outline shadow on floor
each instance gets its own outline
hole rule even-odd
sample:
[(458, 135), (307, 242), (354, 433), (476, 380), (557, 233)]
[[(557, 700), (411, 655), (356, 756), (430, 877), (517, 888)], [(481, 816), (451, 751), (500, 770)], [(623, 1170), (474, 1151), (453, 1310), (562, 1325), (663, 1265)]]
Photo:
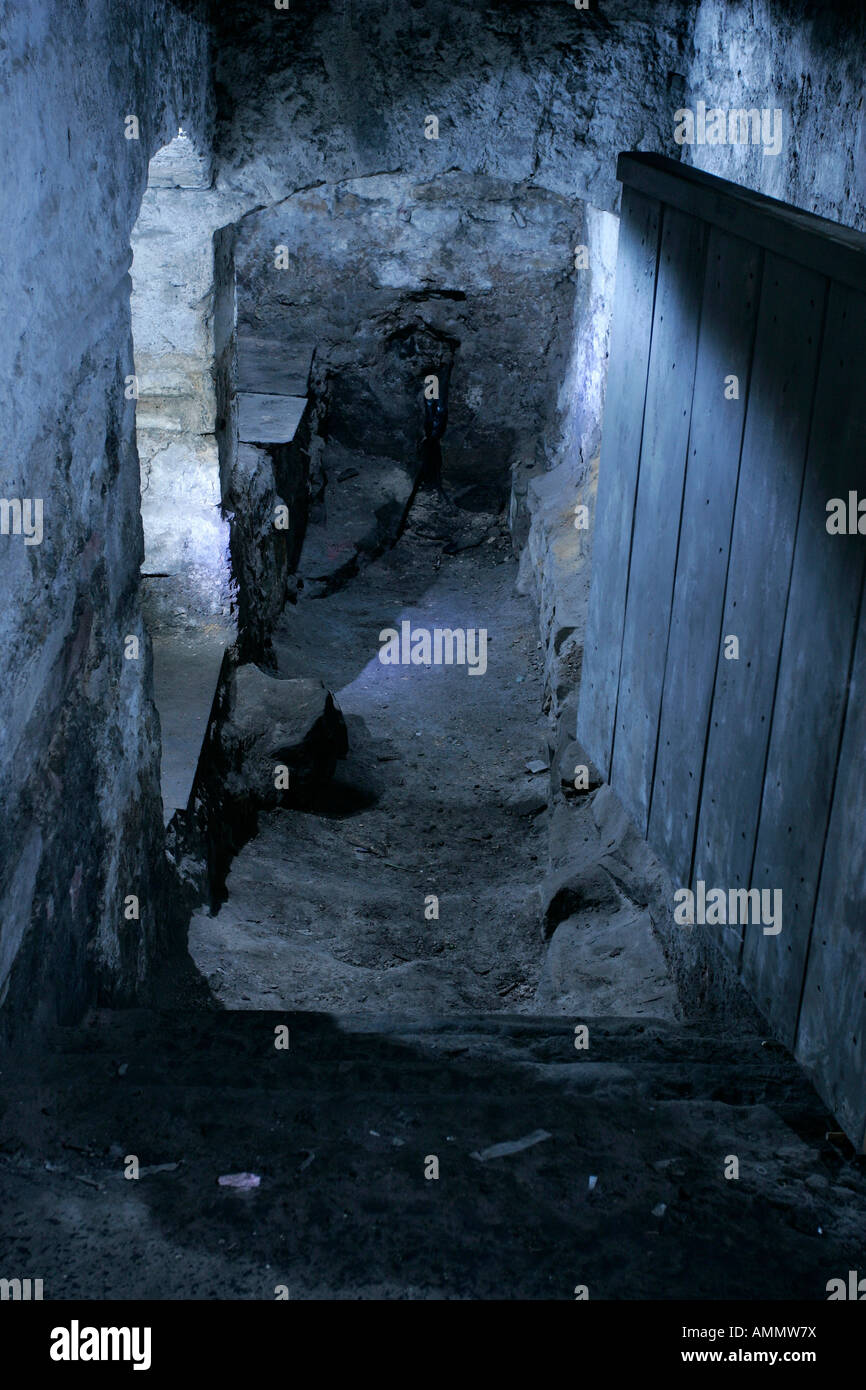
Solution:
[[(593, 1299), (824, 1299), (826, 1282), (861, 1264), (866, 1185), (863, 1163), (824, 1140), (830, 1121), (794, 1063), (758, 1037), (721, 1038), (646, 1020), (588, 1019), (589, 1046), (578, 1052), (570, 1019), (495, 1017), (414, 1020), (248, 1012), (192, 1016), (132, 1011), (94, 1015), (87, 1026), (56, 1033), (40, 1061), (6, 1058), (0, 1095), (0, 1221), (5, 1273), (44, 1278), (46, 1298), (273, 1299), (280, 1284), (296, 1299), (567, 1299), (581, 1283)], [(258, 1189), (238, 1192), (217, 1185), (220, 1174), (258, 1173)], [(489, 1146), (534, 1135), (537, 1141), (517, 1153), (479, 1158)], [(289, 1026), (289, 1050), (275, 1050), (275, 1028)], [(142, 1165), (137, 1181), (122, 1177), (130, 1154)], [(739, 1159), (739, 1179), (724, 1179), (731, 1155)], [(432, 1157), (438, 1158), (439, 1179), (424, 1178)]]

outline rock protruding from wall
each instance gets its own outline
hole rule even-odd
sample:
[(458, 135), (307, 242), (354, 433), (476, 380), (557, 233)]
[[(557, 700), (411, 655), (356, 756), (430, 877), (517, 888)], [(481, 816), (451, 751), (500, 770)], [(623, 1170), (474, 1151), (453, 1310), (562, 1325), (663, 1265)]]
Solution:
[(331, 692), (315, 677), (280, 678), (249, 661), (234, 667), (227, 661), (217, 692), (212, 718), (192, 794), (190, 813), (172, 824), (172, 848), (177, 877), (189, 906), (206, 897), (214, 911), (225, 898), (225, 882), (232, 861), (257, 830), (259, 812), (284, 807), (309, 809), (325, 791), (339, 761), (348, 755), (348, 735), (343, 715)]
[(229, 692), (227, 717), (220, 730), (220, 742), (226, 769), (225, 788), (227, 795), (241, 801), (248, 800), (261, 807), (304, 803), (334, 772), (338, 760), (345, 757), (348, 751), (347, 729), (340, 709), (319, 679), (284, 679), (268, 674), (252, 664), (244, 664), (233, 673)]

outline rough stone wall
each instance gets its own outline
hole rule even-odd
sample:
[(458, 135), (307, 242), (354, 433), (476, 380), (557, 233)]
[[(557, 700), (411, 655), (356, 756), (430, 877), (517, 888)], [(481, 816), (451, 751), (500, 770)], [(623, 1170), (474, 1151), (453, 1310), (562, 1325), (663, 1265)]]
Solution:
[(580, 476), (600, 451), (618, 241), (619, 218), (587, 205), (585, 216), (584, 243), (587, 266), (578, 272), (573, 321), (573, 341), (567, 369), (560, 386), (558, 403), (563, 421), (562, 462)]
[(220, 514), (219, 464), (215, 434), (212, 316), (213, 282), (213, 208), (207, 194), (192, 189), (148, 189), (135, 230), (132, 307), (136, 374), (140, 389), (135, 424), (140, 462), (146, 574), (161, 576), (149, 584), (148, 618), (175, 623), (178, 604), (191, 624), (229, 613), (228, 530)]
[(559, 447), (547, 471), (528, 471), (516, 477), (511, 502), (511, 528), (516, 545), (521, 547), (519, 583), (522, 591), (531, 594), (538, 605), (540, 634), (545, 653), (545, 705), (553, 719), (571, 729), (575, 720), (591, 574), (592, 542), (615, 276), (619, 221), (615, 215), (586, 206), (582, 234), (585, 268), (577, 270), (571, 342), (565, 373), (560, 377), (558, 411), (561, 427)]
[[(423, 389), (428, 373), (448, 380), (448, 427), (443, 443), (447, 485), (466, 494), (466, 503), (505, 500), (512, 462), (544, 463), (558, 451), (557, 387), (566, 369), (576, 277), (572, 251), (581, 223), (581, 206), (547, 191), (454, 172), (427, 183), (387, 175), (303, 192), (242, 223), (236, 249), (239, 336), (283, 344), (313, 363), (313, 391), (328, 394), (324, 432), (345, 447), (396, 461), (414, 473), (418, 466), (417, 444), (423, 433)], [(288, 248), (288, 268), (274, 267), (277, 247)]]
[(803, 209), (862, 230), (866, 229), (866, 113), (863, 101), (863, 76), (866, 71), (866, 11), (853, 0), (700, 0), (688, 61), (669, 116), (679, 107), (695, 108), (701, 98), (709, 108), (778, 108), (783, 112), (781, 153), (772, 156), (753, 144), (683, 145), (684, 161)]
[[(384, 209), (400, 187), (397, 257), (370, 237), (365, 249), (384, 288), (390, 274), (406, 285), (406, 242), (414, 238), (412, 274), (423, 285), (457, 288), (456, 271), (471, 279), (485, 262), (489, 237), (493, 262), (525, 257), (532, 264), (548, 228), (520, 227), (509, 206), (558, 201), (584, 239), (601, 248), (602, 259), (591, 274), (556, 264), (542, 302), (557, 297), (561, 278), (577, 289), (586, 317), (574, 322), (572, 348), (562, 348), (562, 317), (553, 327), (532, 313), (541, 277), (511, 264), (512, 290), (541, 345), (556, 339), (556, 353), (544, 362), (533, 347), (521, 358), (525, 374), (545, 370), (551, 394), (567, 378), (570, 388), (538, 413), (526, 409), (519, 370), (500, 372), (500, 391), (491, 391), (497, 363), (454, 377), (464, 395), (450, 411), (444, 451), (453, 465), (455, 440), (462, 429), (467, 466), (469, 434), (475, 431), (474, 468), (491, 458), (500, 475), (503, 454), (517, 463), (512, 519), (518, 544), (529, 530), (524, 505), (529, 476), (569, 458), (588, 464), (598, 444), (609, 312), (603, 297), (611, 232), (600, 215), (617, 207), (616, 156), (624, 148), (677, 150), (666, 114), (671, 82), (685, 64), (694, 0), (627, 0), (582, 11), (560, 0), (489, 5), (485, 0), (322, 0), (283, 11), (244, 2), (216, 10), (217, 187), (225, 199), (284, 210), (282, 240), (295, 255), (294, 233), (307, 240), (299, 219), (305, 200), (321, 202), (321, 251), (315, 281), (318, 309), (285, 294), (279, 331), (312, 352), (329, 307), (349, 322), (360, 287), (340, 272), (351, 200), (382, 196)], [(352, 401), (351, 367), (346, 363), (330, 405), (333, 428), (350, 438), (353, 418), (366, 408), (368, 430), (378, 414), (383, 424), (378, 453), (412, 450), (411, 426), (398, 425), (388, 391)], [(245, 328), (260, 336), (276, 329), (261, 271), (258, 283), (241, 285), (241, 306), (253, 304)], [(465, 305), (441, 302), (437, 331), (465, 340)], [(506, 355), (520, 338), (520, 313), (513, 313), (503, 335)], [(365, 360), (366, 379), (383, 366), (372, 349)], [(466, 407), (482, 385), (488, 399), (482, 409)], [(460, 219), (454, 212), (458, 196), (467, 199), (468, 214)], [(344, 205), (336, 207), (335, 186), (344, 188)], [(457, 234), (454, 247), (441, 243), (450, 230)], [(394, 230), (384, 215), (382, 233)]]
[[(150, 659), (137, 601), (142, 548), (138, 463), (134, 441), (134, 401), (125, 399), (124, 379), (133, 372), (129, 301), (130, 236), (145, 185), (148, 160), (184, 122), (209, 141), (208, 35), (195, 6), (147, 0), (133, 6), (98, 0), (82, 4), (12, 2), (3, 5), (0, 59), (0, 123), (13, 137), (0, 143), (0, 186), (15, 193), (0, 200), (5, 329), (0, 337), (0, 426), (3, 497), (42, 500), (42, 543), (25, 545), (23, 535), (0, 535), (4, 603), (0, 612), (0, 973), (3, 1027), (71, 1018), (98, 994), (127, 997), (144, 977), (165, 926), (158, 871), (162, 856), (157, 727), (151, 699)], [(124, 918), (124, 899), (139, 897), (140, 921)], [(125, 635), (139, 638), (139, 659), (125, 659)], [(125, 116), (138, 116), (139, 140), (125, 138)]]
[[(579, 11), (565, 0), (357, 0), (316, 0), (281, 11), (253, 0), (241, 0), (216, 11), (219, 184), (267, 206), (304, 187), (386, 172), (410, 174), (429, 180), (451, 169), (532, 185), (609, 210), (619, 205), (614, 156), (624, 148), (677, 153), (666, 114), (670, 75), (683, 70), (694, 0), (620, 0)], [(425, 117), (438, 117), (439, 139), (425, 139)]]

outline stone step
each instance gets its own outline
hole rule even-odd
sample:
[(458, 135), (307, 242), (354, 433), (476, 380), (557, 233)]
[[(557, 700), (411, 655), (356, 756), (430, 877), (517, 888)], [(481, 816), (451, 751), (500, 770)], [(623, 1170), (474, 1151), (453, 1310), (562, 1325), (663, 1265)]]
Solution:
[[(660, 1019), (587, 1014), (582, 1016), (505, 1013), (468, 1013), (454, 1016), (430, 1014), (331, 1013), (283, 1010), (199, 1011), (190, 1015), (146, 1009), (96, 1010), (85, 1023), (73, 1028), (55, 1028), (50, 1034), (52, 1046), (61, 1051), (108, 1049), (115, 1039), (140, 1036), (152, 1039), (157, 1047), (183, 1046), (194, 1037), (212, 1047), (234, 1048), (281, 1021), (303, 1031), (331, 1054), (348, 1050), (348, 1038), (372, 1048), (382, 1041), (405, 1039), (448, 1042), (453, 1039), (472, 1040), (477, 1048), (492, 1040), (537, 1049), (552, 1045), (559, 1049), (561, 1039), (570, 1040), (578, 1023), (586, 1024), (597, 1038), (619, 1053), (635, 1048), (655, 1047), (657, 1055), (686, 1057), (695, 1060), (712, 1056), (723, 1042), (729, 1047), (731, 1040), (727, 1034)], [(762, 1034), (745, 1032), (736, 1036), (738, 1048), (763, 1050), (766, 1042)], [(784, 1051), (778, 1043), (766, 1044), (775, 1051)]]
[[(585, 1090), (639, 1090), (649, 1098), (702, 1100), (723, 1105), (771, 1104), (800, 1112), (811, 1093), (800, 1069), (781, 1046), (753, 1034), (726, 1038), (653, 1020), (496, 1016), (423, 1019), (254, 1012), (202, 1014), (189, 1020), (137, 1010), (102, 1016), (99, 1027), (54, 1030), (37, 1067), (42, 1084), (71, 1085), (82, 1070), (115, 1077), (123, 1065), (123, 1086), (177, 1089), (186, 1085), (202, 1090), (337, 1094), (353, 1087), (373, 1093), (425, 1094), (437, 1098), (473, 1089), (482, 1073), (490, 1096), (509, 1096), (535, 1082)], [(289, 1028), (289, 1049), (279, 1051), (274, 1047), (275, 1028)], [(588, 1047), (576, 1049), (575, 1022), (588, 1029)], [(25, 1067), (16, 1086), (28, 1084)]]
[(238, 403), (238, 437), (240, 443), (284, 444), (292, 441), (307, 405), (307, 397), (301, 396), (240, 392), (237, 397)]
[[(572, 1298), (579, 1283), (595, 1298), (824, 1298), (826, 1279), (856, 1267), (866, 1206), (866, 1176), (824, 1139), (828, 1117), (789, 1059), (754, 1036), (730, 1039), (647, 1020), (589, 1019), (589, 1053), (574, 1052), (572, 1019), (507, 1016), (401, 1019), (275, 1013), (167, 1015), (138, 1010), (96, 1014), (88, 1026), (55, 1031), (39, 1060), (4, 1060), (0, 1082), (0, 1239), (13, 1265), (52, 1272), (45, 1297), (273, 1298), (275, 1285), (288, 1284), (292, 1298)], [(238, 1192), (218, 1185), (220, 1175), (256, 1174), (258, 1187)], [(284, 1022), (290, 1027), (290, 1051), (273, 1051), (273, 1027)], [(128, 1154), (140, 1161), (139, 1179), (123, 1178)], [(724, 1180), (731, 1155), (741, 1164), (739, 1181)]]

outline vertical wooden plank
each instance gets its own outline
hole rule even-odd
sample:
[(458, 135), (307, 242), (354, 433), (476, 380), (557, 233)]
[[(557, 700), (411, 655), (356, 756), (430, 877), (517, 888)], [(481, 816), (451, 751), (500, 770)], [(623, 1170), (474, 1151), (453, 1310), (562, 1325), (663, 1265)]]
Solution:
[[(729, 660), (719, 651), (698, 819), (694, 879), (725, 890), (749, 887), (772, 711), (806, 453), (827, 282), (794, 264), (766, 252), (752, 374), (736, 502), (723, 619), (723, 637), (734, 634), (739, 640), (739, 660)], [(742, 933), (740, 927), (706, 927), (717, 932), (724, 949), (738, 960)]]
[[(866, 623), (861, 609), (858, 640), (820, 882), (795, 1051), (798, 1060), (811, 1072), (824, 1099), (858, 1148), (866, 1152), (866, 981), (863, 970), (866, 959), (866, 714)], [(834, 537), (839, 544), (863, 545), (863, 537)], [(857, 459), (850, 458), (851, 474), (856, 474)]]
[(629, 189), (624, 189), (619, 234), (610, 355), (594, 532), (591, 587), (584, 652), (578, 719), (579, 736), (588, 753), (605, 776), (609, 775), (634, 505), (650, 349), (661, 216), (661, 204)]
[(705, 224), (681, 212), (666, 208), (664, 213), (629, 577), (610, 782), (642, 831), (646, 833), (669, 625), (693, 393), (708, 232)]
[[(685, 490), (648, 836), (681, 884), (689, 883), (704, 750), (718, 654), (732, 521), (759, 296), (762, 253), (759, 248), (713, 228), (709, 240)], [(738, 378), (738, 398), (727, 398), (725, 382), (732, 374)]]
[[(780, 664), (752, 881), (755, 887), (782, 892), (782, 931), (769, 936), (754, 926), (745, 931), (742, 972), (752, 995), (770, 1021), (776, 1035), (793, 1047), (844, 710), (863, 572), (866, 537), (828, 534), (826, 503), (832, 497), (844, 498), (864, 480), (862, 449), (866, 433), (866, 346), (866, 296), (835, 284), (831, 288)], [(823, 1041), (835, 1055), (845, 1046), (834, 1025)]]

